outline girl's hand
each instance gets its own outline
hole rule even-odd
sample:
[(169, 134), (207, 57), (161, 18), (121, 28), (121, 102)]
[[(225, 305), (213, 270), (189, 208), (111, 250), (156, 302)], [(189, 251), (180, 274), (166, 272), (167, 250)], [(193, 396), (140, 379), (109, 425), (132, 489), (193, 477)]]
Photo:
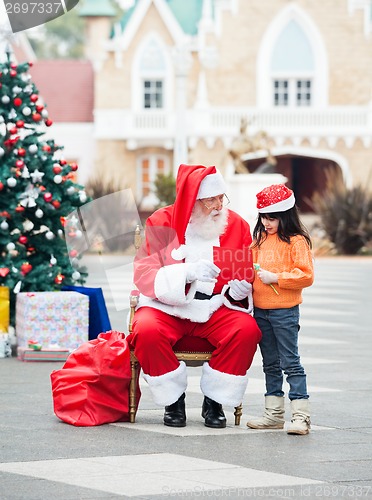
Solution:
[(278, 279), (277, 274), (273, 273), (263, 269), (261, 269), (256, 273), (264, 284), (278, 283)]

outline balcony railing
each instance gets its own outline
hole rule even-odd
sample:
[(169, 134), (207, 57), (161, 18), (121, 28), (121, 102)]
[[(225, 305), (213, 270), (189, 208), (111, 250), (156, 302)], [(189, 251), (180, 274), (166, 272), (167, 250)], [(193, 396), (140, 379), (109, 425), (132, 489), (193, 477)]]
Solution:
[(329, 107), (322, 110), (307, 108), (286, 109), (228, 108), (212, 108), (208, 110), (188, 109), (181, 120), (175, 111), (153, 110), (134, 112), (130, 110), (95, 110), (95, 134), (97, 138), (128, 139), (136, 140), (157, 138), (167, 140), (176, 137), (178, 128), (183, 126), (183, 133), (188, 137), (235, 137), (238, 133), (242, 117), (247, 119), (252, 132), (259, 130), (264, 130), (272, 136), (291, 134), (306, 136), (332, 135), (336, 136), (351, 135), (361, 135), (368, 136), (372, 135), (372, 106), (347, 106), (343, 107)]

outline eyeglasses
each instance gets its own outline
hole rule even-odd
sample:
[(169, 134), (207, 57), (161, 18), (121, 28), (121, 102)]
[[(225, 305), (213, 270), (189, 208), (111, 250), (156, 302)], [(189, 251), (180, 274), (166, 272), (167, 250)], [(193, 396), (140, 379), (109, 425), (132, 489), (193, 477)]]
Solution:
[(227, 195), (225, 194), (224, 194), (219, 196), (208, 198), (203, 199), (199, 199), (199, 200), (203, 205), (203, 206), (209, 210), (216, 209), (216, 207), (222, 206), (226, 206), (230, 204), (230, 201)]

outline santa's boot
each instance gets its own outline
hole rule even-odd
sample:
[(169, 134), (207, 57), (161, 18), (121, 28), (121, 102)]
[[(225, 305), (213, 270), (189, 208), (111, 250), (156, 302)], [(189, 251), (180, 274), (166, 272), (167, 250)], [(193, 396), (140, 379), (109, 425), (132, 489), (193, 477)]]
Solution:
[(265, 396), (265, 410), (263, 415), (259, 418), (250, 420), (247, 422), (247, 426), (253, 429), (283, 429), (285, 421), (284, 418), (284, 397), (272, 396)]
[(308, 399), (299, 399), (291, 401), (291, 405), (292, 415), (291, 422), (287, 430), (287, 434), (291, 434), (304, 435), (309, 433), (310, 427), (310, 407)]

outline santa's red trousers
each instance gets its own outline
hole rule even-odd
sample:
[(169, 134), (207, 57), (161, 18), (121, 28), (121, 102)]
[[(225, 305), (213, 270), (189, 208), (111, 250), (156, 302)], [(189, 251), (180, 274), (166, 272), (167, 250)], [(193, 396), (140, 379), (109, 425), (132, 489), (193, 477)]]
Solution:
[(175, 356), (172, 347), (179, 339), (186, 335), (192, 337), (199, 337), (207, 339), (215, 348), (209, 363), (210, 367), (218, 371), (233, 375), (244, 376), (251, 365), (257, 346), (261, 339), (261, 332), (252, 316), (246, 313), (234, 310), (221, 306), (206, 323), (198, 323), (171, 316), (159, 310), (149, 307), (142, 307), (135, 313), (133, 325), (133, 332), (129, 340), (135, 351), (136, 356), (144, 372), (151, 376), (159, 376), (175, 370), (179, 367), (179, 362)]

